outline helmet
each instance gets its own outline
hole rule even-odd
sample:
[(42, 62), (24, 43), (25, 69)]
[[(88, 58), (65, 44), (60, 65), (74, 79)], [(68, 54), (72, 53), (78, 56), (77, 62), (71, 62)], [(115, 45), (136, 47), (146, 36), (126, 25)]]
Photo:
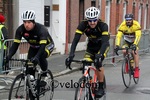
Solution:
[(32, 10), (27, 10), (23, 12), (21, 18), (22, 16), (22, 20), (35, 20), (35, 12)]
[(4, 16), (0, 14), (0, 22), (4, 22), (5, 21), (5, 17)]
[(134, 16), (132, 15), (134, 14), (126, 14), (125, 17), (126, 20), (132, 20)]
[(92, 7), (88, 8), (85, 12), (85, 15), (86, 19), (98, 19), (100, 14), (100, 10), (98, 8), (94, 7)]

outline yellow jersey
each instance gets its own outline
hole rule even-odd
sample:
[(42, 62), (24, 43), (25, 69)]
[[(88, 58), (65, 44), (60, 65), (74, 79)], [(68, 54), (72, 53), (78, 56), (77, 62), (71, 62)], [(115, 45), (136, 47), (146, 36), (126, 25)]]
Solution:
[(139, 42), (141, 37), (141, 27), (139, 23), (135, 20), (133, 20), (133, 25), (129, 27), (126, 25), (126, 21), (123, 21), (120, 26), (119, 26), (117, 35), (116, 36), (116, 40), (115, 44), (119, 46), (120, 46), (120, 43), (123, 36), (124, 40), (130, 43), (132, 43), (136, 45), (138, 45)]

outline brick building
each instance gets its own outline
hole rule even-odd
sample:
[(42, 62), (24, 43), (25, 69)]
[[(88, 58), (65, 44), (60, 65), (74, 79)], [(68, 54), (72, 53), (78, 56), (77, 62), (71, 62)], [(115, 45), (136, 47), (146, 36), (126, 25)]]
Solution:
[[(120, 23), (124, 20), (124, 15), (127, 13), (133, 13), (135, 17), (135, 20), (139, 21), (142, 27), (142, 29), (150, 29), (150, 0), (68, 0), (69, 10), (69, 20), (68, 29), (71, 29), (67, 31), (70, 34), (68, 39), (69, 43), (71, 43), (73, 39), (74, 33), (77, 26), (82, 19), (84, 19), (84, 13), (85, 9), (91, 6), (95, 6), (99, 8), (101, 10), (101, 14), (100, 18), (108, 24), (109, 28), (109, 32), (112, 34), (116, 34), (117, 27), (118, 27)], [(85, 41), (85, 38), (84, 38), (80, 40), (83, 41)]]
[[(13, 28), (13, 23), (12, 25), (13, 21), (12, 16), (13, 15), (12, 8), (13, 7), (12, 4), (12, 0), (0, 0), (0, 14), (3, 14), (4, 15), (6, 19), (5, 23), (9, 31), (9, 33), (14, 33), (12, 32)], [(9, 34), (9, 37), (13, 37), (13, 34)]]
[[(115, 35), (116, 33), (117, 28), (124, 19), (124, 15), (127, 13), (133, 13), (135, 17), (135, 21), (136, 19), (141, 25), (143, 30), (146, 29), (150, 29), (150, 0), (38, 0), (38, 2), (35, 0), (0, 0), (0, 13), (4, 14), (6, 18), (6, 26), (8, 27), (9, 33), (10, 31), (9, 37), (12, 38), (14, 37), (15, 30), (22, 22), (20, 15), (25, 9), (34, 9), (37, 15), (36, 20), (37, 21), (44, 24), (46, 22), (50, 23), (47, 27), (51, 35), (54, 40), (56, 49), (56, 52), (60, 52), (61, 54), (68, 53), (70, 49), (70, 46), (72, 42), (76, 28), (80, 21), (84, 19), (84, 12), (87, 8), (91, 6), (95, 6), (99, 8), (101, 12), (100, 19), (101, 19), (108, 24), (110, 34)], [(82, 50), (86, 48), (85, 43), (86, 36), (83, 36), (80, 41), (76, 50)], [(45, 16), (48, 15), (44, 12), (46, 12), (50, 13), (48, 17)], [(45, 10), (46, 7), (49, 7), (49, 9)], [(45, 20), (46, 17), (49, 20)]]

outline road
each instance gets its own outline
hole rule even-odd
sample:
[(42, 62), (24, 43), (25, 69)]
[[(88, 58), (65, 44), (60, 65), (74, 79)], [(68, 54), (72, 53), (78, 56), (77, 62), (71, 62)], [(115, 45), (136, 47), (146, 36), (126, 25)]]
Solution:
[[(147, 56), (141, 57), (140, 60), (140, 79), (138, 84), (134, 84), (134, 81), (132, 80), (130, 88), (125, 88), (125, 86), (123, 84), (121, 73), (121, 65), (120, 63), (116, 65), (116, 67), (109, 65), (105, 66), (105, 73), (107, 85), (107, 91), (105, 100), (149, 100), (150, 96), (150, 79), (149, 81), (150, 73), (150, 54), (147, 54)], [(65, 87), (65, 83), (69, 83), (74, 82), (73, 83), (77, 82), (78, 78), (81, 77), (81, 72), (77, 71), (79, 72), (76, 72), (66, 75), (56, 78), (54, 78), (60, 82), (58, 83), (64, 84), (64, 87), (60, 86), (59, 85), (57, 89), (56, 87), (55, 95), (54, 96), (54, 100), (73, 100), (74, 96), (74, 90), (76, 89), (69, 87), (71, 88)]]
[[(132, 80), (130, 88), (125, 88), (125, 87), (122, 80), (121, 71), (121, 62), (116, 63), (116, 67), (112, 66), (111, 64), (109, 65), (105, 65), (105, 74), (107, 85), (107, 89), (106, 98), (102, 99), (105, 100), (149, 100), (150, 96), (150, 79), (149, 81), (150, 73), (150, 55), (148, 52), (146, 55), (142, 55), (140, 58), (140, 79), (138, 84), (134, 84), (134, 81)], [(81, 76), (81, 71), (75, 71), (75, 72), (57, 77), (55, 77), (55, 81), (56, 79), (59, 83), (58, 87), (56, 89), (55, 87), (54, 99), (52, 100), (73, 100), (74, 98), (75, 88), (70, 84), (75, 84)], [(8, 90), (6, 91), (0, 92), (0, 96), (1, 100), (8, 100), (5, 98), (8, 98)]]

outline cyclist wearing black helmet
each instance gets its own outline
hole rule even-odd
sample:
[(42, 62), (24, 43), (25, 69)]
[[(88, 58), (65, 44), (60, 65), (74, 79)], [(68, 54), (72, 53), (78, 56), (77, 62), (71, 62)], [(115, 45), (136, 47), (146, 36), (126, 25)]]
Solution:
[[(124, 48), (126, 47), (130, 47), (134, 48), (134, 49), (136, 53), (133, 52), (133, 55), (135, 64), (135, 68), (134, 77), (137, 78), (139, 77), (139, 58), (138, 51), (139, 47), (138, 49), (138, 44), (140, 40), (141, 36), (141, 27), (139, 23), (135, 20), (132, 18), (134, 18), (133, 14), (126, 14), (125, 17), (125, 21), (122, 22), (118, 29), (118, 32), (116, 36), (116, 51), (119, 48), (122, 36), (124, 37), (124, 43), (122, 47)], [(123, 51), (124, 55), (126, 52), (124, 49)]]
[(108, 25), (101, 20), (99, 19), (100, 11), (98, 8), (94, 7), (89, 7), (85, 12), (85, 14), (86, 20), (83, 20), (78, 26), (76, 30), (74, 39), (72, 43), (70, 52), (69, 56), (66, 60), (66, 66), (69, 67), (71, 63), (71, 60), (73, 60), (76, 47), (79, 41), (81, 36), (85, 34), (88, 38), (88, 42), (86, 51), (84, 57), (85, 60), (91, 61), (95, 61), (95, 65), (97, 68), (97, 74), (99, 82), (99, 88), (95, 93), (97, 97), (100, 97), (104, 95), (104, 90), (103, 86), (104, 82), (104, 68), (102, 66), (102, 62), (106, 56), (109, 49), (109, 38)]
[[(18, 47), (21, 42), (22, 37), (27, 40), (27, 41), (30, 45), (27, 58), (32, 60), (31, 61), (35, 64), (39, 64), (41, 68), (43, 71), (47, 70), (48, 64), (46, 58), (49, 57), (53, 50), (54, 46), (54, 42), (45, 26), (39, 23), (35, 22), (35, 12), (32, 10), (28, 10), (23, 12), (21, 18), (22, 16), (23, 24), (18, 27), (16, 31), (15, 36), (14, 42), (11, 47), (9, 51), (9, 55), (6, 58), (6, 63), (8, 63), (8, 62), (16, 52), (18, 48)], [(34, 71), (35, 70), (31, 69), (29, 71), (30, 74), (34, 75)]]

